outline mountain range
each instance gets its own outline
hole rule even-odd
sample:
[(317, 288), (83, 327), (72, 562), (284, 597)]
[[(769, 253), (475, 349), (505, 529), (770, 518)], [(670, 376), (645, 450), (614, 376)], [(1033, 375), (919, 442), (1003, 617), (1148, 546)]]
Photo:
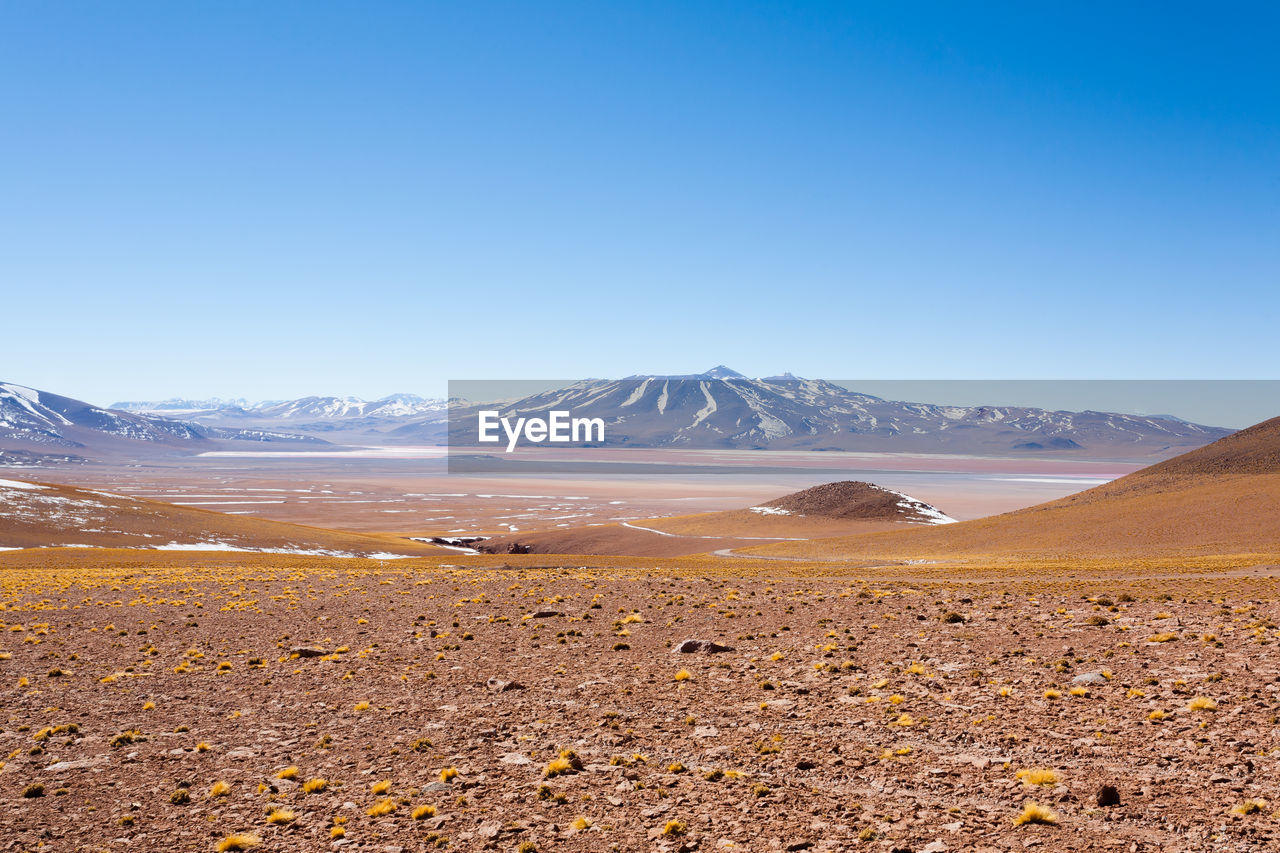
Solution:
[(1233, 432), (1165, 416), (1139, 416), (1093, 411), (1077, 412), (1006, 406), (953, 406), (886, 400), (823, 381), (783, 374), (755, 380), (722, 365), (702, 373), (679, 376), (633, 376), (618, 380), (596, 379), (502, 403), (427, 398), (405, 393), (372, 400), (327, 395), (251, 403), (243, 399), (130, 401), (104, 407), (16, 384), (0, 384), (0, 452), (11, 465), (14, 459), (54, 459), (142, 451), (146, 447), (198, 453), (227, 442), (274, 442), (284, 447), (323, 444), (403, 445), (452, 443), (461, 447), (473, 443), (476, 410), (495, 407), (504, 416), (543, 415), (553, 409), (570, 410), (574, 416), (603, 419), (607, 446), (643, 448), (951, 453), (985, 455), (1047, 454), (1140, 459), (1163, 458), (1209, 443)]
[(305, 435), (252, 428), (237, 428), (198, 424), (190, 421), (99, 407), (86, 402), (12, 383), (0, 383), (0, 451), (13, 460), (80, 461), (82, 453), (93, 456), (136, 453), (143, 448), (200, 452), (222, 446), (227, 443), (262, 442), (314, 445), (318, 440)]
[(1044, 453), (1143, 458), (1172, 455), (1208, 443), (1231, 433), (1229, 429), (1203, 426), (1177, 419), (1091, 411), (1077, 412), (1010, 406), (951, 406), (885, 400), (826, 381), (785, 375), (753, 380), (720, 365), (704, 373), (685, 376), (634, 376), (619, 380), (589, 380), (494, 406), (458, 405), (450, 413), (450, 436), (454, 445), (474, 444), (476, 410), (495, 407), (503, 417), (543, 416), (550, 410), (569, 410), (574, 417), (601, 418), (605, 424), (605, 446), (716, 449), (824, 450), (874, 452), (939, 452), (988, 455)]

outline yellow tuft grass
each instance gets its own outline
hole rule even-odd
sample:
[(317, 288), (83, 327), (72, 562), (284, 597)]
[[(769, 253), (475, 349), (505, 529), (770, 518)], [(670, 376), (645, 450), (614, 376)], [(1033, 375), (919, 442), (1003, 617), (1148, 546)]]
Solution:
[(306, 781), (302, 787), (304, 793), (319, 793), (324, 791), (328, 785), (328, 780), (321, 778), (313, 778)]
[(1028, 802), (1021, 813), (1012, 821), (1016, 827), (1027, 824), (1034, 824), (1055, 825), (1059, 819), (1058, 815), (1051, 809), (1033, 802)]
[(217, 853), (228, 853), (228, 851), (244, 851), (261, 845), (261, 838), (255, 835), (246, 833), (237, 833), (226, 837), (219, 842), (216, 846)]
[(1218, 706), (1216, 701), (1209, 697), (1201, 696), (1196, 696), (1190, 700), (1187, 706), (1189, 710), (1196, 711), (1213, 711), (1217, 710)]
[(225, 796), (230, 792), (231, 788), (230, 784), (224, 781), (219, 780), (214, 783), (209, 790), (208, 795), (211, 798)]
[(415, 808), (411, 813), (411, 817), (415, 820), (421, 820), (435, 815), (436, 809), (433, 805), (425, 804)]
[(391, 783), (388, 779), (375, 782), (371, 787), (372, 794), (379, 795), (387, 793), (391, 787)]
[(1027, 785), (1054, 785), (1058, 783), (1059, 779), (1057, 772), (1052, 769), (1046, 768), (1031, 768), (1018, 770), (1015, 776)]
[(1245, 816), (1261, 812), (1268, 804), (1266, 800), (1260, 799), (1247, 799), (1232, 807), (1230, 811), (1234, 814)]
[(275, 778), (289, 780), (296, 778), (299, 774), (299, 768), (295, 766), (289, 766), (280, 771)]
[(440, 780), (446, 783), (450, 781), (458, 776), (458, 770), (454, 767), (450, 766), (442, 769), (439, 774)]
[(273, 809), (266, 817), (267, 822), (271, 824), (285, 824), (293, 822), (296, 818), (296, 814), (288, 809)]
[(395, 811), (397, 806), (394, 800), (388, 798), (382, 800), (367, 811), (367, 815), (373, 817), (377, 817), (385, 815)]
[(692, 674), (686, 669), (681, 669), (675, 674), (674, 679), (675, 681), (680, 682), (686, 681), (692, 678)]
[(681, 836), (687, 833), (688, 829), (687, 825), (681, 821), (673, 819), (664, 826), (663, 835), (667, 837), (676, 837)]

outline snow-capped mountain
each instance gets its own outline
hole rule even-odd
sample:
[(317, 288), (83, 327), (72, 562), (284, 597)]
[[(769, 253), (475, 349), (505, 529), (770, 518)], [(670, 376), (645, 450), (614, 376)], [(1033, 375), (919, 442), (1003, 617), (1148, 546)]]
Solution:
[[(722, 366), (691, 377), (637, 376), (615, 381), (590, 380), (497, 406), (503, 416), (541, 416), (553, 409), (572, 411), (573, 417), (602, 418), (606, 425), (606, 445), (646, 447), (878, 451), (911, 451), (988, 454), (1083, 451), (1093, 454), (1142, 456), (1181, 450), (1206, 444), (1232, 432), (1171, 419), (1100, 412), (1053, 411), (1024, 407), (967, 407), (891, 401), (856, 392), (829, 382), (786, 375), (753, 380)], [(475, 434), (474, 420), (467, 410), (453, 412), (450, 430), (455, 443), (463, 443)]]
[(300, 435), (253, 429), (240, 429), (206, 426), (182, 420), (99, 407), (82, 401), (12, 383), (0, 383), (0, 448), (12, 451), (31, 450), (36, 447), (122, 450), (140, 443), (197, 449), (210, 449), (196, 445), (210, 445), (216, 441), (315, 441)]
[(242, 398), (234, 399), (215, 398), (203, 400), (194, 400), (173, 398), (160, 401), (124, 401), (113, 403), (109, 408), (140, 414), (154, 414), (175, 417), (230, 408), (243, 408), (249, 405), (248, 401)]
[(138, 401), (115, 403), (113, 408), (144, 414), (178, 414), (207, 422), (230, 418), (272, 421), (346, 420), (365, 418), (403, 418), (443, 411), (446, 401), (401, 393), (373, 400), (350, 397), (326, 396), (310, 396), (292, 400), (250, 403), (243, 399), (224, 400), (219, 398), (204, 400), (190, 400), (174, 399), (154, 402)]
[(367, 400), (351, 397), (314, 396), (271, 404), (261, 404), (247, 409), (249, 413), (271, 419), (294, 420), (324, 420), (370, 418), (394, 418), (407, 417), (441, 411), (446, 406), (443, 400), (429, 399), (409, 394), (396, 394), (376, 400)]
[(205, 401), (173, 400), (154, 402), (133, 402), (126, 404), (133, 412), (176, 416), (208, 428), (279, 430), (317, 437), (331, 442), (378, 443), (398, 441), (387, 434), (401, 427), (420, 427), (427, 437), (418, 439), (432, 444), (444, 441), (445, 431), (443, 426), (447, 413), (446, 400), (399, 393), (373, 400), (339, 396), (311, 396), (290, 400), (249, 403), (243, 400), (209, 400)]

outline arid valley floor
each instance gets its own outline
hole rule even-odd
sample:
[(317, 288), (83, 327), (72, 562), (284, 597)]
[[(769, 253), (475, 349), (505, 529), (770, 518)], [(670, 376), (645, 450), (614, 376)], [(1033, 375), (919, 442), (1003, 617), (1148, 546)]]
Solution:
[[(8, 850), (211, 850), (259, 841), (262, 850), (805, 850), (1260, 850), (1280, 842), (1274, 811), (1279, 674), (1276, 558), (970, 567), (923, 566), (894, 569), (696, 559), (654, 562), (619, 557), (550, 564), (536, 556), (485, 558), (463, 569), (439, 559), (376, 561), (244, 555), (29, 550), (4, 557), (0, 818)], [(1029, 802), (1045, 807), (1048, 823), (1016, 823)], [(689, 639), (729, 647), (721, 652), (676, 650)], [(1115, 786), (1118, 804), (1097, 804), (1103, 785)]]
[[(767, 493), (630, 523), (604, 491), (471, 494), (458, 504), (508, 530), (510, 553), (459, 553), (362, 524), (339, 529), (340, 499), (237, 505), (291, 510), (280, 517), (213, 512), (186, 485), (187, 501), (155, 502), (136, 480), (127, 495), (0, 478), (8, 547), (0, 562), (0, 848), (14, 851), (449, 850), (542, 851), (998, 851), (1003, 850), (1254, 851), (1280, 846), (1280, 534), (1280, 418), (1086, 490), (994, 516), (961, 521), (891, 488), (843, 479), (758, 503)], [(567, 530), (552, 516), (573, 500), (591, 508)], [(503, 515), (524, 500), (543, 502), (513, 530)], [(281, 500), (282, 479), (233, 500)], [(366, 489), (346, 485), (347, 501), (365, 508)], [(684, 552), (649, 550), (670, 540)]]

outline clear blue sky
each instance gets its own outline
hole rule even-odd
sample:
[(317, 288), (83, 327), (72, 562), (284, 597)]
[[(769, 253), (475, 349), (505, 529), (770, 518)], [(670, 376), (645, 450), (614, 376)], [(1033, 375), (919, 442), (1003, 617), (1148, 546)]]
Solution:
[(13, 2), (0, 5), (0, 378), (101, 402), (169, 396), (442, 393), (446, 379), (686, 373), (724, 362), (746, 373), (878, 378), (1275, 378), (1280, 357), (1280, 15), (1275, 4), (577, 2)]

